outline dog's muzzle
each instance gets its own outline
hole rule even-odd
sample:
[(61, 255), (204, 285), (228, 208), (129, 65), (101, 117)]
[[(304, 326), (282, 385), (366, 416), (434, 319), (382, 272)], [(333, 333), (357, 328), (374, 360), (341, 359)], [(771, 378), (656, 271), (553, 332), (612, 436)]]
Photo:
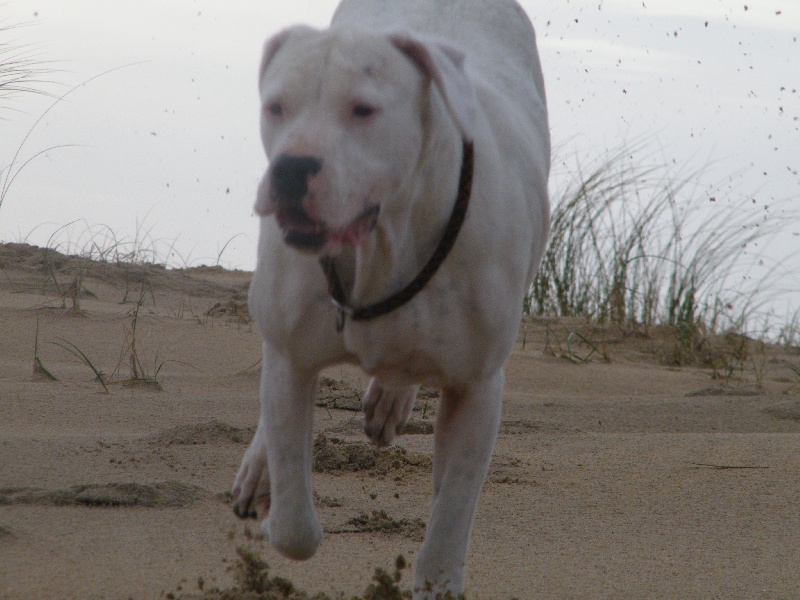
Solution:
[(331, 229), (325, 222), (313, 218), (305, 208), (304, 202), (309, 192), (309, 180), (321, 171), (323, 164), (321, 160), (310, 156), (294, 156), (283, 154), (277, 158), (271, 169), (270, 178), (270, 191), (272, 200), (276, 208), (276, 217), (279, 225), (284, 233), (284, 241), (302, 251), (334, 254), (345, 244), (357, 246), (363, 242), (377, 223), (379, 208), (370, 204), (346, 227), (339, 229)]

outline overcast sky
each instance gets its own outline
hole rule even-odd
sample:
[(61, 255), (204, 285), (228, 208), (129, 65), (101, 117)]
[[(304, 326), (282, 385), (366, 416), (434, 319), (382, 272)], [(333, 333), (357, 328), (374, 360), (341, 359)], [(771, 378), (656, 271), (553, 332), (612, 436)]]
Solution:
[[(79, 221), (56, 235), (81, 249), (91, 231), (107, 226), (120, 239), (159, 240), (162, 254), (172, 247), (177, 264), (216, 263), (221, 249), (223, 265), (249, 269), (254, 265), (257, 223), (252, 211), (255, 186), (266, 164), (259, 142), (256, 74), (263, 40), (278, 30), (297, 21), (325, 27), (337, 2), (325, 0), (278, 2), (271, 0), (9, 0), (0, 6), (3, 24), (31, 23), (3, 39), (32, 44), (36, 55), (56, 69), (46, 90), (57, 94), (109, 70), (73, 92), (49, 112), (23, 146), (16, 168), (32, 155), (54, 146), (71, 145), (45, 152), (18, 174), (0, 210), (0, 239), (44, 244), (59, 226)], [(751, 197), (763, 205), (780, 200), (800, 208), (800, 3), (796, 0), (522, 0), (536, 28), (546, 82), (554, 146), (559, 162), (594, 161), (625, 143), (644, 142), (641, 159), (674, 163), (677, 171), (708, 165), (702, 181), (721, 184), (722, 193), (732, 198)], [(7, 166), (34, 121), (49, 105), (49, 100), (28, 96), (0, 107), (0, 167)], [(791, 222), (778, 245), (780, 255), (800, 251), (800, 225)], [(568, 176), (556, 167), (550, 188), (557, 193)]]

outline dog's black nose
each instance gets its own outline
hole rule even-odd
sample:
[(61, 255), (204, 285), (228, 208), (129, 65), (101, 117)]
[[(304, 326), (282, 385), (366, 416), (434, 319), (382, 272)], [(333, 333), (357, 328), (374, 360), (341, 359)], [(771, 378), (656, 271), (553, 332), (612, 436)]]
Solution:
[(316, 158), (308, 156), (294, 156), (282, 154), (277, 159), (272, 167), (271, 178), (271, 183), (274, 195), (280, 204), (289, 207), (294, 207), (301, 203), (308, 190), (308, 178), (319, 172), (322, 167), (322, 161)]

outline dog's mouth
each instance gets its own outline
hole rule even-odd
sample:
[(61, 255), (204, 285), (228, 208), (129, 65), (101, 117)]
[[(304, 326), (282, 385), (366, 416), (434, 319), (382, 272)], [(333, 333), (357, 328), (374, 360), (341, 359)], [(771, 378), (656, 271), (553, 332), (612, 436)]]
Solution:
[(330, 254), (336, 254), (344, 244), (357, 247), (364, 243), (378, 222), (379, 206), (369, 206), (348, 225), (340, 229), (331, 229), (323, 222), (314, 220), (301, 207), (279, 207), (276, 215), (278, 223), (284, 233), (284, 239), (286, 243), (300, 250), (311, 252)]

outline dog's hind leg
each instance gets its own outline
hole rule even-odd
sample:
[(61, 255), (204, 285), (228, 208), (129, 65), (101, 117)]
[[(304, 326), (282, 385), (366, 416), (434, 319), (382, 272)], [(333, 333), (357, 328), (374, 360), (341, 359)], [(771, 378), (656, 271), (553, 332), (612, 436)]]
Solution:
[(389, 445), (396, 435), (401, 433), (409, 418), (413, 408), (419, 386), (414, 385), (398, 388), (387, 388), (381, 385), (376, 378), (372, 378), (365, 393), (363, 404), (365, 415), (364, 431), (371, 441), (379, 447)]
[(463, 389), (445, 389), (440, 403), (435, 432), (435, 449), (433, 469), (433, 504), (423, 546), (416, 562), (414, 586), (414, 600), (435, 598), (437, 593), (451, 592), (455, 596), (463, 589), (464, 567), (471, 529), (480, 491), (488, 471), (500, 423), (504, 376), (501, 370), (484, 380), (474, 383)]
[(239, 516), (250, 516), (255, 511), (263, 519), (261, 529), (273, 546), (286, 556), (298, 560), (310, 558), (315, 552), (322, 538), (322, 529), (313, 504), (311, 475), (312, 471), (314, 393), (316, 388), (316, 372), (299, 369), (286, 357), (264, 343), (260, 394), (261, 416), (255, 437), (245, 456), (234, 486), (234, 508)]

